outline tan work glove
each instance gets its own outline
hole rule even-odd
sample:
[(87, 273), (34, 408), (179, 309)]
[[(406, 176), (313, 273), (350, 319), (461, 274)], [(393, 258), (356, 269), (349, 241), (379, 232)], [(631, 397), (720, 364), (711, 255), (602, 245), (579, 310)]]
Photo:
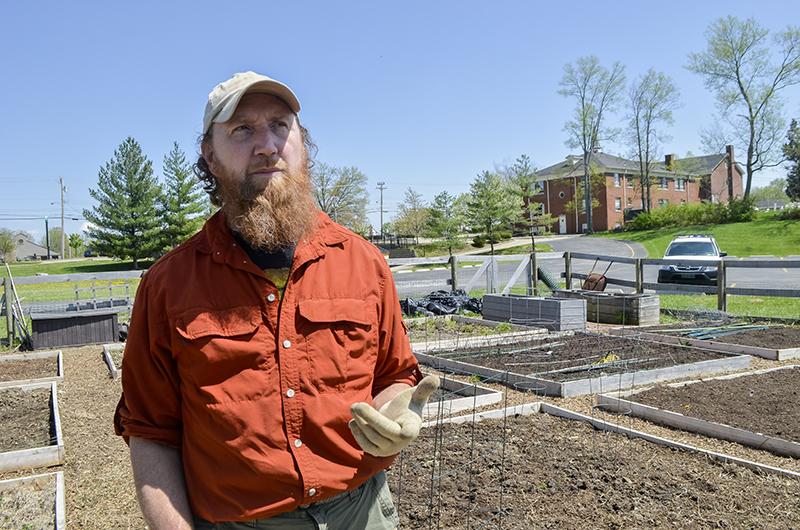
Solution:
[(417, 438), (422, 422), (422, 412), (430, 396), (440, 386), (439, 378), (434, 375), (428, 375), (416, 386), (402, 391), (378, 410), (364, 402), (354, 403), (351, 407), (353, 418), (348, 424), (357, 442), (365, 452), (378, 457), (384, 457), (397, 454)]

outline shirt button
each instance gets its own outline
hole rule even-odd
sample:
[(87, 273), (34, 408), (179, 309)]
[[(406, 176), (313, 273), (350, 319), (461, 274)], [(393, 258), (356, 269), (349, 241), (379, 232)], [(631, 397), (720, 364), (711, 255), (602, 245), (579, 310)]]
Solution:
[(313, 496), (317, 495), (315, 494), (317, 493), (315, 488), (312, 488), (308, 490), (308, 495), (313, 497)]
[(288, 389), (286, 392), (286, 395), (290, 398), (294, 397), (295, 393), (296, 392), (292, 389)]
[(275, 301), (276, 297), (273, 293), (269, 293), (266, 298), (269, 303), (270, 301), (270, 303)]
[(291, 346), (291, 342), (288, 340), (284, 340), (283, 343), (283, 347), (286, 348), (290, 348)]
[(300, 439), (296, 439), (294, 442), (295, 447), (298, 448), (302, 446), (302, 441)]

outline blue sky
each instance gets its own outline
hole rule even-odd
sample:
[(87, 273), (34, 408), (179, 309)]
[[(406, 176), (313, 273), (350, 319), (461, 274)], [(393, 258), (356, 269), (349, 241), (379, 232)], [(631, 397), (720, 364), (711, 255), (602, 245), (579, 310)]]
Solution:
[[(719, 16), (754, 17), (773, 32), (784, 29), (798, 11), (794, 2), (672, 2), (668, 4), (650, 2), (416, 1), (396, 2), (188, 2), (8, 2), (3, 9), (3, 31), (0, 35), (0, 94), (3, 122), (0, 132), (0, 226), (43, 234), (44, 221), (6, 220), (10, 217), (59, 215), (58, 176), (63, 177), (68, 188), (66, 214), (77, 217), (94, 203), (87, 191), (96, 184), (98, 169), (112, 156), (116, 147), (129, 135), (137, 139), (160, 175), (162, 159), (175, 140), (193, 158), (208, 90), (234, 72), (253, 69), (292, 85), (303, 106), (301, 117), (320, 148), (318, 159), (333, 165), (357, 165), (368, 177), (373, 223), (377, 228), (377, 182), (386, 181), (385, 204), (390, 219), (406, 188), (412, 187), (429, 200), (439, 191), (464, 192), (476, 174), (527, 153), (539, 168), (553, 164), (568, 154), (563, 125), (574, 103), (557, 94), (563, 66), (583, 55), (596, 54), (604, 64), (623, 62), (630, 80), (652, 67), (670, 75), (683, 93), (665, 152), (702, 154), (698, 131), (711, 123), (715, 103), (698, 76), (686, 71), (687, 54), (705, 48), (704, 30)], [(784, 92), (787, 116), (800, 117), (800, 86)], [(763, 185), (783, 172), (775, 171), (756, 178), (754, 185)], [(605, 152), (625, 154), (625, 145), (606, 145)], [(67, 221), (67, 233), (80, 230), (83, 221)], [(608, 124), (622, 124), (622, 112), (611, 116)]]

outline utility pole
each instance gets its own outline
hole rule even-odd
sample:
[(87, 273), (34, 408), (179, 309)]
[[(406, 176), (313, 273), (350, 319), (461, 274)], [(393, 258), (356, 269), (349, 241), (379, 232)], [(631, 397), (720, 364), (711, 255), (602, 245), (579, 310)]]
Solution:
[(64, 193), (66, 190), (63, 184), (63, 178), (59, 177), (60, 196), (61, 212), (61, 235), (60, 256), (61, 260), (65, 258), (65, 252), (64, 254), (65, 246), (64, 217)]
[(385, 182), (382, 181), (377, 183), (377, 188), (380, 192), (380, 233), (381, 241), (384, 241), (384, 231), (383, 225), (384, 227), (383, 216), (384, 211), (383, 204), (383, 192), (386, 188), (385, 186)]
[(48, 218), (49, 217), (45, 216), (46, 239), (47, 255), (47, 259), (50, 260), (51, 258), (50, 238), (49, 231), (49, 223)]

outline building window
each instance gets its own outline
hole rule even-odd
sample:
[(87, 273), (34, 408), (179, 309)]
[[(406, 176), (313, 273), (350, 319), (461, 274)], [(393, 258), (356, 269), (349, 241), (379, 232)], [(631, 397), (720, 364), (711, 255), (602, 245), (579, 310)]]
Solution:
[(669, 200), (667, 199), (659, 199), (659, 206), (662, 207), (666, 206), (669, 204)]
[(614, 187), (618, 188), (621, 187), (621, 177), (619, 173), (614, 173), (613, 175), (614, 183)]
[(632, 176), (627, 176), (626, 179), (626, 183), (628, 188), (634, 188), (634, 180)]
[(681, 199), (681, 204), (686, 204), (686, 200), (685, 199)]
[(676, 189), (679, 190), (685, 190), (685, 179), (678, 178), (680, 179), (676, 179)]
[(660, 178), (659, 187), (661, 189), (668, 189), (668, 182), (666, 177), (662, 177)]
[(631, 206), (632, 204), (632, 199), (631, 197), (627, 197), (627, 206)]
[(622, 210), (622, 197), (618, 197), (614, 199), (614, 209), (618, 212)]
[(565, 197), (565, 192), (561, 191), (562, 192), (559, 192), (558, 196), (560, 197), (558, 198), (564, 199)]

